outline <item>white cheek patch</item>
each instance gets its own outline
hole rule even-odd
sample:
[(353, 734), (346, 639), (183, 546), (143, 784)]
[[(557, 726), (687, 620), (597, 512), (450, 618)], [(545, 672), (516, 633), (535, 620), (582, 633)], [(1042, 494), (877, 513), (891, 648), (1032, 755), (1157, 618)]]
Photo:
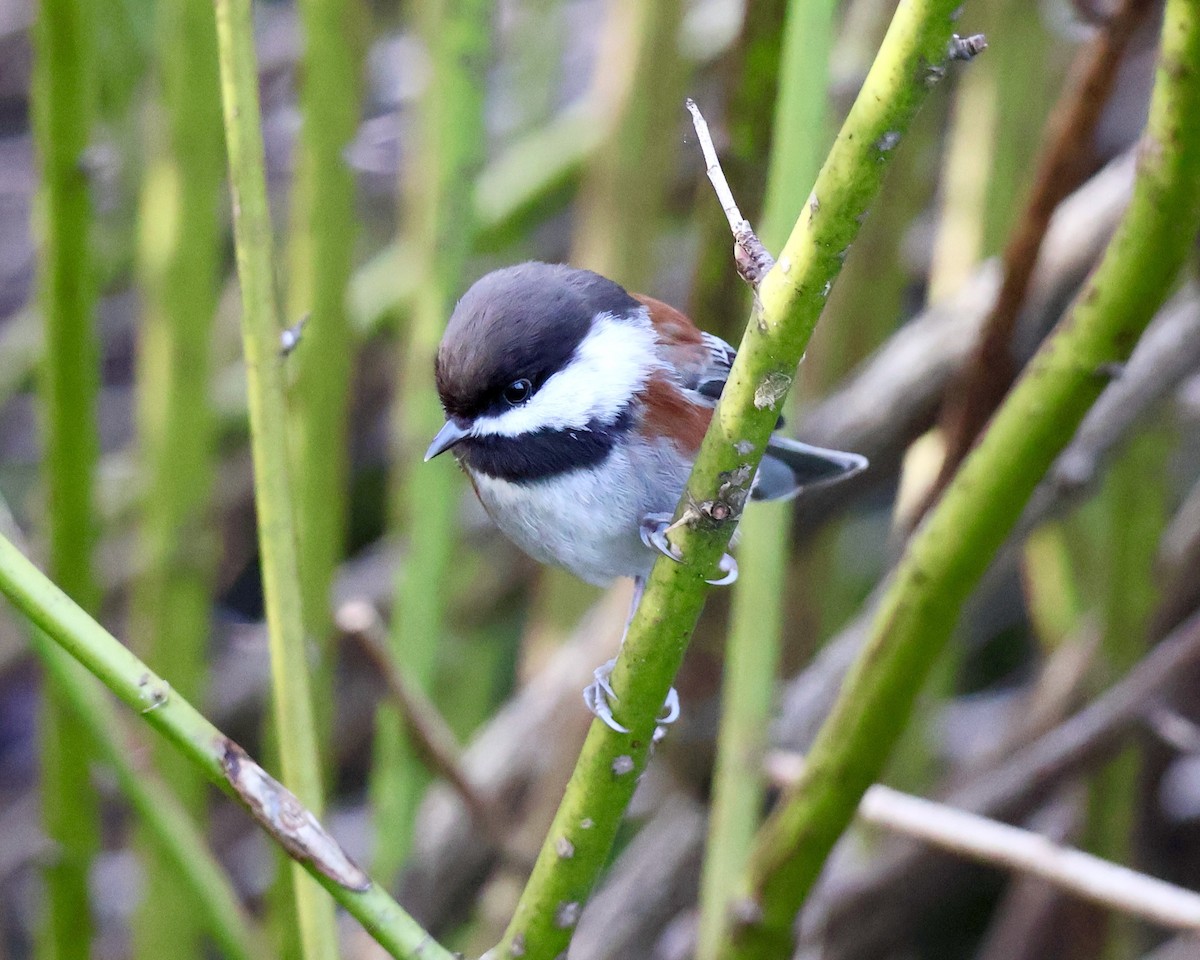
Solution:
[(619, 318), (606, 314), (597, 319), (588, 335), (582, 340), (569, 364), (549, 378), (527, 403), (497, 415), (477, 418), (471, 433), (478, 436), (516, 436), (544, 429), (584, 429), (593, 421), (612, 422), (635, 394), (639, 392), (660, 363), (656, 351), (656, 337), (646, 314), (642, 311), (631, 317)]

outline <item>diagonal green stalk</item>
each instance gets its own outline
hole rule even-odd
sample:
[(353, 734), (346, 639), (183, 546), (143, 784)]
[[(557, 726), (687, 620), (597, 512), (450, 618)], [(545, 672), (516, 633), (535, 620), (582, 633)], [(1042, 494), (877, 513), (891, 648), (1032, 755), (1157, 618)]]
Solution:
[[(139, 267), (145, 305), (139, 345), (137, 386), (139, 439), (144, 479), (137, 574), (131, 601), (130, 630), (137, 649), (187, 698), (202, 697), (217, 547), (210, 523), (214, 452), (210, 344), (219, 288), (223, 230), (218, 216), (224, 165), (214, 23), (208, 0), (165, 0), (156, 7), (157, 71), (160, 97), (141, 201)], [(149, 960), (167, 955), (183, 960), (201, 956), (201, 924), (195, 908), (195, 887), (178, 882), (178, 858), (162, 847), (151, 828), (145, 829), (146, 888), (155, 894), (144, 898), (133, 931), (135, 956)], [(191, 816), (204, 823), (206, 788), (203, 778), (174, 751), (156, 743), (155, 764)]]
[[(74, 722), (86, 731), (99, 759), (111, 768), (121, 793), (142, 820), (146, 845), (153, 850), (163, 880), (159, 885), (146, 888), (155, 891), (148, 901), (162, 910), (164, 885), (179, 889), (192, 913), (187, 926), (208, 931), (227, 960), (260, 960), (269, 954), (228, 879), (193, 821), (194, 814), (151, 769), (139, 769), (134, 759), (140, 754), (140, 744), (132, 743), (96, 683), (71, 657), (35, 628), (30, 642), (47, 672), (70, 705)], [(180, 943), (165, 956), (180, 957)]]
[(1200, 7), (1192, 0), (1167, 0), (1159, 67), (1133, 195), (1128, 209), (1102, 261), (1055, 334), (1038, 353), (937, 505), (911, 540), (882, 601), (869, 638), (807, 758), (805, 772), (759, 833), (744, 884), (746, 919), (720, 956), (727, 960), (782, 957), (790, 950), (792, 921), (836, 840), (848, 824), (863, 792), (878, 775), (910, 713), (915, 695), (954, 627), (961, 605), (1014, 525), (1026, 500), (1106, 383), (1106, 371), (1123, 361), (1168, 291), (1200, 223), (1200, 126), (1193, 121), (1200, 107)]
[[(267, 199), (258, 90), (258, 78), (250, 0), (217, 0), (215, 8), (224, 121), (232, 192), (238, 270), (242, 299), (242, 326), (255, 479), (255, 501), (272, 670), (273, 707), (283, 779), (305, 805), (319, 813), (322, 801), (322, 781), (309, 679), (309, 667), (300, 588), (292, 494), (289, 479), (288, 445), (280, 335), (275, 293), (272, 230)], [(337, 956), (337, 932), (332, 904), (298, 866), (293, 864), (297, 918), (304, 958), (325, 960)]]
[(933, 83), (942, 76), (958, 0), (915, 0), (900, 6), (886, 38), (779, 259), (760, 285), (753, 315), (679, 507), (683, 521), (672, 536), (687, 561), (656, 563), (611, 679), (619, 699), (614, 713), (633, 733), (621, 736), (600, 722), (594, 723), (531, 877), (496, 953), (549, 960), (567, 948), (574, 919), (600, 873), (646, 758), (656, 719), (704, 603), (706, 583), (727, 546), (750, 484), (809, 339), (863, 215), (878, 190), (890, 156)]
[[(273, 812), (278, 818), (267, 830), (279, 841), (279, 807), (284, 799), (275, 789), (252, 790), (230, 764), (231, 756), (238, 758), (240, 770), (254, 766), (239, 748), (135, 655), (95, 621), (33, 565), (7, 538), (0, 534), (0, 590), (23, 615), (102, 682), (119, 700), (140, 713), (146, 723), (158, 731), (227, 794), (247, 808), (247, 796), (272, 801), (268, 814), (255, 815), (260, 823)], [(379, 885), (361, 877), (352, 864), (341, 875), (348, 885), (326, 874), (311, 856), (298, 852), (299, 865), (359, 922), (397, 960), (453, 960), (453, 956), (434, 941)], [(292, 805), (285, 827), (303, 819)], [(338, 857), (326, 857), (336, 864)]]
[[(766, 800), (763, 763), (780, 656), (789, 541), (789, 512), (783, 504), (761, 504), (748, 511), (742, 522), (739, 556), (740, 576), (734, 591), (722, 689), (722, 709), (706, 851), (701, 885), (697, 960), (713, 960), (719, 949), (733, 896)], [(805, 191), (818, 172), (826, 118), (829, 52), (832, 41), (834, 4), (829, 0), (791, 0), (788, 6), (780, 62), (780, 75), (761, 237), (769, 249), (778, 248), (806, 199)]]
[[(95, 25), (88, 0), (42, 0), (33, 30), (35, 69), (31, 87), (32, 118), (41, 182), (38, 198), (39, 300), (44, 326), (44, 355), (39, 386), (43, 408), (44, 479), (48, 528), (48, 562), (54, 576), (79, 603), (94, 611), (100, 598), (91, 563), (97, 530), (92, 491), (98, 452), (96, 397), (99, 385), (97, 343), (93, 326), (96, 290), (91, 240), (93, 222), (85, 154), (94, 119)], [(98, 809), (88, 770), (91, 754), (85, 732), (72, 722), (69, 703), (52, 679), (46, 684), (41, 717), (41, 788), (44, 823), (57, 852), (45, 868), (46, 914), (37, 952), (41, 960), (87, 960), (92, 931), (87, 881), (89, 867), (98, 845)]]
[[(397, 581), (395, 610), (389, 642), (393, 658), (405, 677), (428, 693), (434, 681), (439, 646), (443, 638), (446, 597), (456, 533), (456, 507), (460, 486), (448, 476), (451, 464), (421, 464), (417, 456), (445, 421), (433, 383), (433, 362), (444, 326), (460, 289), (472, 238), (470, 185), (482, 159), (483, 79), (489, 43), (492, 5), (482, 0), (420, 0), (415, 6), (418, 29), (431, 55), (431, 77), (421, 104), (421, 139), (408, 200), (409, 226), (420, 275), (404, 346), (402, 388), (396, 396), (395, 417), (404, 461), (398, 480), (395, 512), (408, 540), (408, 552)], [(417, 807), (429, 779), (423, 764), (404, 733), (396, 707), (385, 704), (378, 712), (375, 773), (372, 789), (377, 835), (375, 870), (385, 877), (393, 877), (408, 854)]]

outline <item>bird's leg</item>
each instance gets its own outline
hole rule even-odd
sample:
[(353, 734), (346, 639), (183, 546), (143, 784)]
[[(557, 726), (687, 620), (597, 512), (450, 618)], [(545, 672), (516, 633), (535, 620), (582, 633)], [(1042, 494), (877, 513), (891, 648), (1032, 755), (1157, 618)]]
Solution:
[[(609, 679), (617, 661), (614, 657), (595, 669), (593, 682), (583, 690), (583, 699), (590, 712), (618, 733), (629, 733), (628, 729), (615, 720), (610, 705), (618, 699)], [(666, 734), (666, 726), (676, 721), (680, 713), (680, 704), (677, 691), (672, 686), (664, 703), (664, 714), (658, 719), (654, 737), (656, 743)], [(619, 646), (623, 644), (645, 589), (645, 577), (635, 577), (633, 595)]]

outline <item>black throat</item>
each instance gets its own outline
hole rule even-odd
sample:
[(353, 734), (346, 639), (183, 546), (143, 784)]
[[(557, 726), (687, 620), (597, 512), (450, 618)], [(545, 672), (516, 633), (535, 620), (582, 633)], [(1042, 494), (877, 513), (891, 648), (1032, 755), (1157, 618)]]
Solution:
[(627, 407), (611, 422), (592, 420), (583, 428), (544, 429), (514, 437), (494, 436), (471, 437), (458, 445), (454, 450), (461, 462), (472, 472), (518, 484), (532, 484), (603, 463), (616, 443), (633, 425), (633, 416)]

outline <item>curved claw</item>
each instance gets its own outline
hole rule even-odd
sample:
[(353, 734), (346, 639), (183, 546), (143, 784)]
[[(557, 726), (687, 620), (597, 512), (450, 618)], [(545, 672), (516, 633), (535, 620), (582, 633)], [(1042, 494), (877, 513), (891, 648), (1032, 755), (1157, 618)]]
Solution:
[[(611, 659), (594, 670), (594, 682), (583, 689), (583, 700), (589, 711), (611, 729), (619, 733), (626, 734), (631, 732), (616, 720), (612, 712), (611, 704), (619, 699), (611, 686), (610, 677), (616, 661)], [(660, 742), (665, 735), (667, 726), (675, 722), (681, 714), (678, 692), (672, 687), (664, 702), (664, 714), (657, 719), (653, 742)]]
[(653, 736), (653, 743), (657, 744), (664, 740), (670, 725), (676, 721), (680, 714), (680, 703), (677, 691), (672, 687), (669, 692), (664, 703), (665, 713), (658, 719)]
[(599, 680), (586, 687), (583, 692), (583, 700), (589, 711), (616, 732), (625, 734), (631, 732), (614, 718), (608, 698), (611, 686), (607, 684), (607, 679), (603, 683)]
[(729, 554), (724, 554), (719, 562), (718, 567), (724, 574), (721, 578), (706, 580), (707, 583), (714, 586), (720, 586), (729, 585), (735, 582), (738, 578), (738, 567), (735, 559)]
[(680, 701), (678, 693), (673, 686), (669, 691), (664, 703), (664, 714), (655, 721), (661, 726), (669, 725), (675, 722), (679, 717), (681, 712)]
[(660, 553), (676, 562), (683, 562), (681, 557), (670, 542), (666, 534), (671, 525), (672, 519), (670, 515), (664, 514), (647, 514), (641, 521), (639, 532), (642, 541), (647, 547)]
[(615, 659), (610, 659), (593, 671), (594, 682), (583, 690), (583, 699), (590, 712), (612, 729), (619, 733), (629, 733), (628, 729), (615, 720), (610, 704), (618, 700), (609, 678), (615, 666)]

